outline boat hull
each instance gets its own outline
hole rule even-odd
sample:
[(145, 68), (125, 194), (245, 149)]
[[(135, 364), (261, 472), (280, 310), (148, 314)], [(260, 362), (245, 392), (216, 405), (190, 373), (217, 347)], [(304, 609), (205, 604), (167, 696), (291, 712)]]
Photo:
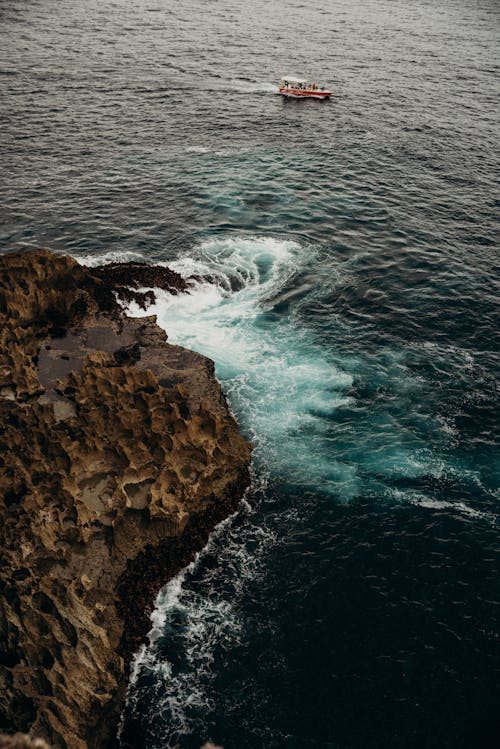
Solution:
[(327, 99), (332, 95), (332, 91), (318, 90), (312, 90), (294, 89), (290, 88), (280, 87), (279, 92), (283, 95), (290, 98), (304, 98)]

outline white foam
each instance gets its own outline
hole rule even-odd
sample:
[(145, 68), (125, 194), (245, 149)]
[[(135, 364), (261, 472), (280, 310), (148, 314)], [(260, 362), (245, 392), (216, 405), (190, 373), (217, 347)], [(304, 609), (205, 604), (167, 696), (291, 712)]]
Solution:
[[(352, 376), (328, 361), (320, 349), (308, 340), (290, 318), (268, 319), (267, 311), (295, 273), (314, 260), (315, 250), (295, 242), (266, 237), (214, 240), (203, 244), (188, 256), (171, 263), (170, 267), (185, 277), (194, 275), (201, 278), (188, 294), (173, 297), (166, 292), (157, 291), (157, 302), (144, 313), (136, 304), (129, 305), (128, 312), (133, 315), (156, 314), (159, 323), (167, 332), (171, 341), (204, 353), (215, 361), (218, 376), (222, 379), (231, 402), (245, 430), (256, 443), (256, 458), (262, 472), (285, 476), (299, 485), (331, 484), (332, 471), (329, 457), (321, 454), (321, 436), (328, 425), (326, 420), (341, 406), (350, 401), (344, 392), (352, 385)], [(310, 432), (305, 440), (303, 430)]]
[[(145, 312), (132, 303), (127, 312), (138, 316), (155, 314), (171, 340), (202, 352), (215, 360), (218, 374), (246, 432), (254, 441), (260, 489), (270, 475), (305, 486), (321, 484), (325, 490), (339, 491), (348, 498), (360, 490), (355, 468), (324, 456), (321, 447), (325, 425), (335, 409), (349, 400), (344, 391), (352, 385), (352, 376), (338, 369), (303, 335), (290, 318), (267, 318), (267, 311), (295, 273), (314, 260), (314, 249), (270, 237), (216, 240), (202, 244), (194, 252), (168, 265), (185, 277), (201, 277), (189, 294), (173, 296), (157, 290), (157, 303)], [(134, 700), (140, 699), (139, 672), (154, 678), (155, 710), (165, 714), (164, 735), (158, 736), (159, 743), (172, 744), (192, 729), (198, 712), (209, 710), (215, 648), (233, 648), (242, 634), (238, 603), (248, 579), (255, 580), (261, 572), (266, 550), (276, 541), (275, 534), (260, 523), (255, 523), (250, 505), (243, 506), (243, 526), (233, 533), (230, 519), (219, 527), (198, 559), (165, 587), (157, 599), (148, 648), (142, 650), (134, 666)], [(182, 665), (171, 663), (161, 650), (164, 638), (174, 636), (174, 646)], [(201, 589), (192, 583), (207, 553), (217, 559), (216, 569), (203, 569)]]
[(418, 507), (434, 510), (445, 511), (454, 514), (462, 515), (468, 518), (476, 519), (484, 521), (494, 526), (497, 522), (497, 518), (494, 513), (484, 511), (474, 508), (462, 501), (455, 501), (441, 500), (416, 492), (403, 491), (394, 489), (390, 491), (392, 498), (396, 500), (411, 504)]
[[(367, 456), (357, 460), (347, 446), (345, 463), (339, 450), (333, 456), (325, 436), (336, 410), (351, 403), (352, 373), (359, 363), (352, 357), (345, 369), (334, 363), (309, 339), (301, 324), (296, 325), (294, 314), (276, 316), (272, 310), (277, 298), (286, 298), (294, 275), (315, 261), (315, 249), (269, 237), (218, 239), (203, 243), (169, 266), (185, 277), (199, 276), (189, 294), (173, 296), (157, 290), (157, 303), (145, 312), (132, 303), (127, 310), (137, 316), (155, 314), (172, 341), (211, 356), (232, 406), (246, 432), (255, 443), (254, 488), (265, 488), (269, 476), (291, 482), (297, 487), (318, 487), (347, 501), (367, 488), (359, 474), (360, 462), (367, 473), (385, 473), (392, 478), (431, 475), (438, 478), (456, 470), (428, 449), (419, 449), (414, 440), (392, 440), (394, 426), (385, 414), (378, 425), (379, 439), (365, 443)], [(157, 599), (148, 646), (139, 653), (133, 665), (133, 700), (141, 698), (141, 672), (154, 679), (154, 711), (165, 716), (157, 741), (159, 746), (176, 744), (180, 737), (194, 732), (199, 711), (205, 715), (211, 704), (213, 665), (216, 648), (234, 648), (243, 631), (238, 605), (247, 582), (263, 573), (266, 552), (278, 539), (261, 522), (257, 525), (251, 506), (244, 504), (238, 529), (233, 529), (232, 518), (220, 525), (197, 560), (168, 583)], [(461, 513), (469, 518), (484, 518), (484, 514), (464, 503), (440, 502), (416, 493), (393, 490), (391, 498), (423, 507)], [(407, 375), (396, 351), (387, 365), (394, 368), (398, 394), (420, 387), (418, 380)], [(169, 637), (179, 662), (170, 661), (161, 647)], [(208, 554), (216, 560), (215, 566), (202, 566)], [(149, 703), (152, 692), (150, 683), (144, 689)], [(382, 372), (382, 385), (389, 378), (386, 371)], [(405, 437), (401, 426), (397, 437)], [(470, 483), (478, 479), (471, 472)]]
[(121, 250), (115, 250), (97, 254), (83, 253), (81, 254), (77, 253), (72, 256), (81, 264), (89, 267), (93, 267), (105, 264), (112, 263), (141, 262), (147, 262), (146, 258), (141, 253), (137, 252)]
[(231, 79), (228, 85), (228, 89), (245, 93), (274, 93), (279, 94), (279, 86), (268, 81), (250, 81), (239, 79)]
[(203, 154), (208, 153), (210, 152), (210, 148), (202, 146), (189, 146), (185, 149), (187, 153), (194, 153)]
[[(155, 736), (159, 746), (172, 745), (182, 736), (192, 732), (199, 714), (205, 715), (211, 706), (210, 688), (214, 675), (213, 666), (216, 648), (234, 647), (240, 639), (241, 631), (238, 603), (247, 581), (258, 576), (264, 550), (275, 541), (275, 535), (262, 526), (255, 524), (251, 507), (245, 502), (242, 511), (245, 522), (244, 534), (249, 546), (242, 545), (240, 533), (232, 530), (233, 516), (223, 521), (210, 536), (207, 546), (187, 568), (182, 571), (165, 586), (157, 598), (155, 609), (151, 617), (153, 626), (149, 636), (149, 646), (141, 648), (134, 661), (127, 705), (129, 713), (137, 707), (142, 713), (149, 705), (156, 715), (165, 715), (165, 720)], [(218, 559), (217, 568), (203, 568), (203, 585), (201, 589), (191, 584), (208, 554)], [(174, 637), (173, 645), (180, 660), (180, 665), (169, 661), (160, 648), (170, 633)], [(141, 683), (141, 676), (145, 677), (144, 687)], [(145, 703), (139, 704), (145, 696)]]
[(414, 344), (416, 348), (422, 348), (434, 352), (436, 355), (441, 356), (447, 360), (451, 357), (458, 360), (470, 370), (475, 364), (475, 360), (473, 354), (467, 349), (449, 344), (445, 344), (428, 341), (421, 343), (417, 342)]

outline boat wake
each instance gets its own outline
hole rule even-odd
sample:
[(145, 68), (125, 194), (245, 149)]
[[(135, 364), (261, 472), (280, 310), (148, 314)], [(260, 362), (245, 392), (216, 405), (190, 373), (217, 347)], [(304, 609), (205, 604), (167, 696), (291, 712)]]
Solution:
[(247, 94), (248, 93), (279, 93), (279, 89), (277, 85), (264, 81), (252, 81), (244, 79), (231, 79), (229, 86), (230, 90), (232, 90)]

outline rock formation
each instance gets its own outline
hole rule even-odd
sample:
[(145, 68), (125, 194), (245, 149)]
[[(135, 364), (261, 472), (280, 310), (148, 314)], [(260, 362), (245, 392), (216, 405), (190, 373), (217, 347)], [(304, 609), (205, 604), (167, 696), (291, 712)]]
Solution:
[[(159, 587), (193, 557), (217, 522), (235, 510), (248, 481), (250, 447), (241, 436), (214, 375), (213, 363), (203, 356), (166, 342), (166, 336), (152, 318), (132, 319), (123, 315), (114, 298), (124, 289), (126, 297), (145, 282), (127, 278), (124, 269), (95, 270), (84, 268), (71, 258), (40, 251), (2, 256), (0, 262), (0, 730), (32, 730), (34, 736), (45, 738), (56, 749), (98, 749), (111, 746), (125, 692), (128, 659), (149, 628), (148, 616)], [(172, 291), (186, 292), (185, 281), (163, 268), (158, 282)]]
[(13, 735), (0, 735), (0, 749), (50, 749), (47, 743), (41, 739), (31, 739), (28, 735), (17, 733)]

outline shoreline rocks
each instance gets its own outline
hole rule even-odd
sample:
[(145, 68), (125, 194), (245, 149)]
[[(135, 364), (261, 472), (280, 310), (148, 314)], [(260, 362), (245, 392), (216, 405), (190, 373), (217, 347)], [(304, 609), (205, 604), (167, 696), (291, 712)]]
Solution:
[(235, 511), (249, 480), (250, 445), (241, 436), (207, 358), (170, 343), (153, 318), (127, 319), (117, 303), (115, 296), (150, 303), (144, 287), (152, 283), (175, 293), (188, 293), (187, 282), (166, 268), (139, 267), (83, 268), (72, 258), (41, 251), (0, 256), (0, 730), (30, 730), (57, 749), (99, 749), (112, 746), (126, 690), (127, 669), (131, 656), (150, 629), (149, 615), (158, 590), (202, 548), (215, 524)]
[(92, 268), (90, 273), (105, 284), (106, 293), (113, 292), (120, 301), (128, 303), (135, 302), (143, 309), (155, 302), (156, 298), (153, 288), (165, 290), (174, 295), (188, 291), (190, 283), (178, 274), (167, 267), (161, 266), (152, 266), (136, 262), (127, 262), (125, 263), (111, 263)]

